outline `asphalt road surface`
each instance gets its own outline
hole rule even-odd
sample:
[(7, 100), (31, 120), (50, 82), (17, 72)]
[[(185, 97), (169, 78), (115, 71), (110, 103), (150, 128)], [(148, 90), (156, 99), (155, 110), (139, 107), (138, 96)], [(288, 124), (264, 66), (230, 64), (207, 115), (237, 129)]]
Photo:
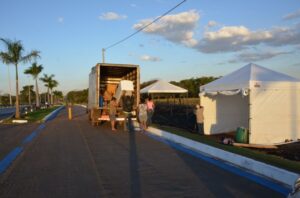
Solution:
[(73, 198), (78, 197), (88, 198), (103, 197), (218, 197), (282, 197), (282, 195), (244, 178), (233, 174), (190, 155), (174, 149), (139, 132), (123, 132), (120, 126), (116, 133), (110, 130), (107, 123), (101, 126), (91, 126), (82, 107), (73, 107), (74, 116), (72, 121), (67, 120), (66, 110), (62, 110), (58, 117), (46, 124), (46, 126), (36, 139), (32, 142), (5, 173), (0, 176), (0, 197), (26, 197), (30, 198), (51, 197)]

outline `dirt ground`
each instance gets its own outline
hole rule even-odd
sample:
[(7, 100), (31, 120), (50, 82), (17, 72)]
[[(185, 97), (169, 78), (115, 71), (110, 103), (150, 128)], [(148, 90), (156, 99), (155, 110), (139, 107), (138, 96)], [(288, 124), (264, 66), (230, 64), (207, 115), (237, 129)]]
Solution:
[[(278, 148), (276, 149), (265, 149), (247, 148), (269, 154), (279, 156), (283, 158), (295, 161), (300, 161), (300, 142), (292, 142), (294, 143), (289, 143), (282, 145), (278, 146)], [(212, 136), (210, 136), (211, 139), (217, 141), (217, 142), (221, 142), (221, 136), (234, 139), (235, 137), (235, 132), (230, 132), (232, 133), (224, 134), (220, 134)]]
[[(162, 103), (161, 104), (157, 104), (153, 118), (153, 122), (157, 124), (175, 127), (187, 130), (187, 132), (196, 133), (196, 120), (195, 116), (193, 112), (193, 106), (187, 105), (178, 105)], [(265, 153), (282, 157), (291, 160), (296, 161), (300, 161), (300, 142), (295, 142), (297, 143), (293, 143), (285, 144), (280, 146), (276, 149), (253, 149), (258, 150)], [(212, 140), (220, 142), (222, 136), (229, 137), (234, 139), (235, 135), (233, 131), (233, 133), (227, 134), (226, 135), (222, 134), (214, 136), (211, 136)]]
[(300, 142), (294, 142), (296, 143), (291, 143), (279, 146), (278, 145), (278, 149), (258, 149), (261, 151), (265, 153), (266, 153), (283, 157), (283, 158), (295, 161), (300, 161)]

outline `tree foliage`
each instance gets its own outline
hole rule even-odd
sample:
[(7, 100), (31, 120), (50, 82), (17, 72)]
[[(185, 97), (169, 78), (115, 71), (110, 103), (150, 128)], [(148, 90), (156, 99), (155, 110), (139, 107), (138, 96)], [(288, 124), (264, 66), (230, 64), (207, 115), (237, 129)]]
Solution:
[(19, 96), (19, 89), (18, 70), (18, 65), (21, 63), (26, 63), (30, 61), (34, 58), (40, 57), (39, 56), (40, 52), (35, 50), (32, 51), (28, 54), (24, 55), (24, 48), (21, 42), (22, 41), (12, 41), (8, 39), (5, 39), (1, 38), (0, 40), (4, 43), (8, 51), (4, 52), (0, 52), (0, 57), (2, 61), (6, 64), (11, 64), (15, 66), (16, 72), (16, 101), (15, 105), (16, 107), (16, 111), (15, 116), (17, 119), (20, 118)]
[(39, 65), (35, 62), (34, 62), (31, 67), (30, 67), (24, 71), (24, 73), (32, 76), (35, 81), (36, 93), (36, 106), (38, 107), (40, 106), (39, 91), (38, 87), (38, 83), (37, 79), (39, 74), (43, 69), (43, 66), (41, 65)]
[(144, 87), (148, 87), (147, 86), (152, 84), (156, 82), (158, 80), (155, 79), (153, 80), (147, 81), (140, 84), (140, 89), (143, 89)]
[(83, 103), (86, 104), (88, 103), (88, 89), (83, 89), (85, 90), (76, 91), (72, 91), (68, 92), (66, 97), (68, 102), (83, 104)]
[[(179, 81), (171, 81), (170, 83), (180, 87), (184, 88), (188, 90), (188, 96), (191, 97), (198, 97), (199, 91), (199, 87), (215, 80), (219, 78), (215, 77), (209, 76), (211, 77), (203, 77), (186, 79)], [(152, 81), (148, 81), (144, 82), (140, 85), (141, 89), (157, 81), (158, 80), (150, 80)]]
[(20, 92), (20, 100), (21, 104), (27, 104), (29, 103), (29, 89), (30, 91), (30, 98), (31, 96), (30, 100), (31, 100), (30, 102), (33, 103), (35, 95), (35, 93), (33, 89), (34, 88), (33, 85), (25, 85), (27, 86), (23, 86), (23, 88)]
[(191, 97), (198, 97), (199, 93), (199, 87), (206, 84), (211, 82), (219, 78), (215, 77), (209, 76), (211, 77), (203, 77), (195, 78), (185, 79), (178, 82), (174, 81), (169, 82), (177, 86), (184, 88), (188, 90), (188, 96)]

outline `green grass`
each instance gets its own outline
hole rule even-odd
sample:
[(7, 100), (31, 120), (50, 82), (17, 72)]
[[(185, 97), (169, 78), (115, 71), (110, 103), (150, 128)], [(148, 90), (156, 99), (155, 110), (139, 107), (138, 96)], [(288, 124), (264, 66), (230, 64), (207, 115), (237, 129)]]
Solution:
[(300, 162), (293, 161), (277, 156), (268, 154), (258, 151), (245, 148), (236, 147), (227, 145), (224, 145), (217, 142), (213, 139), (208, 136), (201, 136), (198, 134), (194, 134), (184, 130), (172, 127), (166, 126), (154, 125), (154, 127), (161, 129), (180, 136), (199, 142), (218, 148), (223, 150), (244, 156), (252, 159), (272, 165), (281, 168), (288, 170), (293, 172), (300, 173)]
[(43, 118), (59, 107), (60, 106), (56, 106), (46, 109), (42, 109), (32, 112), (25, 116), (25, 120), (26, 119), (30, 122), (38, 122), (42, 121)]

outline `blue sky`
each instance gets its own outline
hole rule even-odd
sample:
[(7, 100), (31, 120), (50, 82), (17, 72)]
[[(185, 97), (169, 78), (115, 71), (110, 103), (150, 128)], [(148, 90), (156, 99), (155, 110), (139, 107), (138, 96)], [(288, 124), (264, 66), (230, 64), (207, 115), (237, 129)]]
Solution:
[[(157, 78), (177, 81), (187, 78), (206, 76), (220, 76), (231, 72), (251, 62), (300, 78), (300, 2), (296, 0), (254, 0), (250, 1), (230, 0), (219, 1), (197, 0), (188, 0), (158, 22), (126, 41), (106, 51), (106, 62), (115, 63), (128, 63), (141, 65), (141, 82)], [(60, 84), (57, 89), (66, 93), (71, 90), (79, 90), (88, 87), (88, 75), (92, 66), (102, 61), (101, 50), (127, 36), (176, 5), (181, 1), (167, 0), (112, 0), (108, 1), (100, 0), (91, 0), (87, 1), (79, 0), (1, 0), (0, 15), (0, 37), (21, 40), (25, 48), (26, 53), (34, 49), (41, 51), (41, 58), (37, 62), (45, 67), (43, 73), (53, 74)], [(0, 62), (0, 94), (8, 92), (7, 66)], [(20, 87), (34, 82), (22, 72), (31, 65), (23, 64), (19, 66), (20, 80)], [(14, 67), (10, 67), (12, 87), (14, 92)], [(46, 90), (40, 81), (40, 88), (42, 92)], [(0, 43), (0, 50), (5, 50), (4, 46)]]

